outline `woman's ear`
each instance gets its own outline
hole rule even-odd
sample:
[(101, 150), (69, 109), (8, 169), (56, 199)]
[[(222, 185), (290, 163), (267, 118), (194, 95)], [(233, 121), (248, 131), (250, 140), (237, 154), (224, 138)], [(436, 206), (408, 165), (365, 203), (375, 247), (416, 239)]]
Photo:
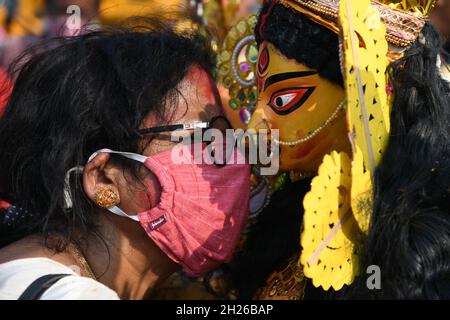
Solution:
[(110, 153), (99, 153), (88, 163), (85, 165), (83, 175), (83, 188), (85, 193), (91, 201), (99, 205), (98, 201), (98, 195), (101, 190), (109, 190), (114, 193), (119, 197), (119, 189), (116, 183), (117, 180), (112, 176), (107, 164), (110, 158)]

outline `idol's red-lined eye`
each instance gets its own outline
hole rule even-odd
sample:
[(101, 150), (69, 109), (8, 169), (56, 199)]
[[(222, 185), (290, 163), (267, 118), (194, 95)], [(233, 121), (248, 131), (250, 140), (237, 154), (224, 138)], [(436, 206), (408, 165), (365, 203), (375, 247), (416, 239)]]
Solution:
[(268, 104), (272, 109), (276, 113), (280, 115), (286, 115), (294, 111), (303, 105), (310, 96), (315, 89), (315, 87), (300, 87), (296, 88), (289, 88), (280, 90), (273, 93)]

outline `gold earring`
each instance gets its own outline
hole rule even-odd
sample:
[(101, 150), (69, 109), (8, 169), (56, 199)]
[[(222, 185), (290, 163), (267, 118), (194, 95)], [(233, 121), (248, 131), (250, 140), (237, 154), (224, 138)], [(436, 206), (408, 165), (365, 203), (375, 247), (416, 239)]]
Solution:
[(98, 188), (95, 194), (94, 200), (97, 205), (103, 208), (109, 208), (115, 206), (119, 203), (120, 203), (120, 198), (118, 194), (110, 187), (100, 187), (102, 188)]

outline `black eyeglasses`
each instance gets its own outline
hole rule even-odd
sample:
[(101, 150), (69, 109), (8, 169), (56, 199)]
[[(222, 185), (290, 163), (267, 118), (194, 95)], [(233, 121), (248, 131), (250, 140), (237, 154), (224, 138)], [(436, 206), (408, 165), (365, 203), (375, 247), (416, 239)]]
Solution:
[[(203, 129), (204, 130), (211, 129), (217, 129), (221, 131), (226, 136), (226, 129), (232, 129), (231, 124), (226, 117), (220, 115), (215, 117), (214, 117), (208, 122), (196, 121), (184, 124), (177, 124), (161, 126), (140, 129), (137, 131), (141, 134), (151, 134), (156, 133), (171, 132), (179, 130), (194, 130), (198, 129), (202, 130), (202, 137), (204, 133)], [(225, 165), (230, 157), (230, 155), (223, 154), (225, 158), (222, 164), (215, 164), (221, 167)], [(207, 147), (210, 147), (212, 141), (208, 141), (210, 142), (206, 143)], [(210, 152), (211, 156), (215, 152)]]
[(230, 122), (223, 116), (217, 116), (212, 118), (209, 122), (196, 121), (188, 123), (182, 124), (176, 124), (161, 126), (144, 128), (137, 131), (141, 134), (146, 134), (168, 132), (172, 132), (178, 130), (187, 130), (204, 129), (208, 129), (213, 128), (218, 129), (222, 131), (232, 128)]

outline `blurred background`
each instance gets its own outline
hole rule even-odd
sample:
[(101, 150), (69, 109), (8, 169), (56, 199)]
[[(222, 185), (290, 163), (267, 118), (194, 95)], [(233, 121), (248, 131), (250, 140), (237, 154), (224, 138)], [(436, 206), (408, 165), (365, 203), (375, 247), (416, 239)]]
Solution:
[[(4, 68), (26, 47), (41, 37), (70, 36), (81, 32), (85, 32), (100, 25), (119, 23), (129, 17), (139, 15), (166, 15), (178, 12), (206, 26), (219, 41), (223, 38), (228, 28), (238, 19), (259, 10), (259, 0), (128, 0), (0, 0), (0, 67)], [(86, 24), (90, 25), (83, 28)]]
[(196, 25), (206, 29), (211, 33), (216, 44), (220, 44), (229, 28), (238, 20), (258, 11), (261, 0), (0, 0), (0, 115), (10, 88), (7, 70), (16, 57), (26, 48), (41, 39), (59, 36), (70, 36), (89, 31), (104, 25), (119, 24), (128, 18), (135, 16), (155, 15), (160, 16), (180, 15)]

